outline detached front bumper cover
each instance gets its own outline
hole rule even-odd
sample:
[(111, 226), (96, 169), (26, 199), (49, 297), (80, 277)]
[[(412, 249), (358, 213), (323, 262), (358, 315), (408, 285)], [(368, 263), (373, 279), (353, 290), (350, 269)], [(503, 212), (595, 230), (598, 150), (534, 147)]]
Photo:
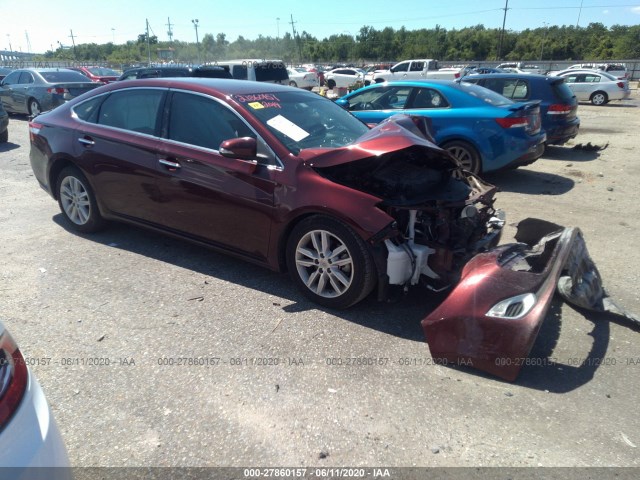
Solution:
[(460, 282), (441, 305), (421, 322), (433, 358), (440, 363), (455, 363), (470, 366), (510, 381), (515, 380), (533, 345), (550, 305), (556, 288), (566, 301), (579, 307), (622, 315), (635, 322), (640, 320), (617, 306), (606, 294), (598, 270), (589, 256), (581, 231), (577, 228), (565, 228), (539, 219), (527, 219), (519, 223), (515, 243), (501, 246), (476, 256), (464, 267)]

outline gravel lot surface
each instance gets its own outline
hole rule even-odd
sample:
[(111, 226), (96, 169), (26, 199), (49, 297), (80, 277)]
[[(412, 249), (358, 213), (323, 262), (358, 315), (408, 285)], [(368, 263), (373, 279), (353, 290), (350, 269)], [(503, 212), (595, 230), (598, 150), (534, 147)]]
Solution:
[[(98, 235), (84, 236), (63, 229), (57, 204), (39, 187), (30, 169), (27, 120), (15, 115), (10, 120), (9, 144), (0, 145), (0, 316), (28, 358), (48, 397), (75, 466), (640, 466), (640, 418), (638, 408), (640, 369), (640, 331), (611, 316), (583, 314), (556, 299), (531, 357), (540, 359), (550, 352), (557, 363), (525, 367), (513, 385), (468, 369), (431, 365), (419, 322), (439, 301), (416, 290), (400, 303), (388, 304), (369, 299), (346, 312), (327, 312), (304, 300), (286, 276), (143, 230), (116, 224)], [(631, 100), (602, 107), (580, 105), (581, 134), (565, 147), (552, 147), (533, 165), (487, 178), (502, 189), (498, 202), (511, 224), (530, 216), (580, 228), (611, 296), (630, 311), (640, 313), (639, 209), (640, 97), (635, 89)], [(351, 358), (388, 360), (381, 365), (348, 364)], [(516, 230), (510, 224), (502, 241), (509, 241)], [(574, 147), (589, 144), (607, 148), (599, 151)]]

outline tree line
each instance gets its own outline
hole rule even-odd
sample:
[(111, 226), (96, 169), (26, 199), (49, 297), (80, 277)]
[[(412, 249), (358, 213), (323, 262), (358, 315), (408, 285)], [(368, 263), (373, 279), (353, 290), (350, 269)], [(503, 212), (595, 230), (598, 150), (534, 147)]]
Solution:
[(432, 58), (447, 62), (458, 62), (502, 60), (580, 60), (640, 59), (640, 25), (629, 26), (615, 25), (609, 28), (600, 23), (591, 23), (587, 27), (559, 26), (503, 32), (499, 29), (489, 29), (481, 25), (458, 29), (435, 28), (411, 30), (387, 27), (380, 30), (364, 25), (356, 35), (335, 34), (320, 40), (304, 31), (296, 38), (288, 32), (279, 38), (260, 35), (253, 41), (240, 36), (231, 43), (224, 33), (205, 34), (200, 43), (179, 41), (161, 42), (154, 35), (148, 38), (144, 33), (124, 44), (81, 44), (72, 48), (61, 47), (36, 58), (42, 61), (97, 62), (117, 65), (144, 64), (169, 58), (176, 63), (195, 64), (235, 58), (279, 58), (288, 63), (358, 63), (401, 60), (412, 58)]

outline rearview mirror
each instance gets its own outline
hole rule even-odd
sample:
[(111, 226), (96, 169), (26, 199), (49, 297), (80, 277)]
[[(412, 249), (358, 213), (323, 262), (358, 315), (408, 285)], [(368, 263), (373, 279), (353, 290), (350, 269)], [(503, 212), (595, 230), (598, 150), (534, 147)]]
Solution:
[(335, 103), (341, 107), (347, 110), (349, 110), (350, 106), (349, 102), (347, 99), (341, 98), (336, 100), (335, 99)]

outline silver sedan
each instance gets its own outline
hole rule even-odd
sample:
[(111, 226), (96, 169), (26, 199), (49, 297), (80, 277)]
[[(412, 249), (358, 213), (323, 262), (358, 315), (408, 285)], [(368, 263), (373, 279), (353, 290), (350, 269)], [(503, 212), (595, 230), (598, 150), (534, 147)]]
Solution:
[(624, 79), (619, 79), (614, 76), (602, 71), (588, 70), (567, 70), (569, 71), (560, 72), (556, 75), (564, 78), (566, 83), (579, 101), (589, 101), (594, 105), (598, 106), (607, 104), (610, 100), (624, 100), (630, 97), (630, 92), (628, 80)]
[(7, 112), (12, 113), (26, 114), (35, 116), (44, 111), (50, 110), (63, 103), (103, 84), (90, 81), (87, 77), (78, 72), (61, 68), (49, 68), (47, 69), (20, 69), (12, 71), (0, 82), (0, 100)]

